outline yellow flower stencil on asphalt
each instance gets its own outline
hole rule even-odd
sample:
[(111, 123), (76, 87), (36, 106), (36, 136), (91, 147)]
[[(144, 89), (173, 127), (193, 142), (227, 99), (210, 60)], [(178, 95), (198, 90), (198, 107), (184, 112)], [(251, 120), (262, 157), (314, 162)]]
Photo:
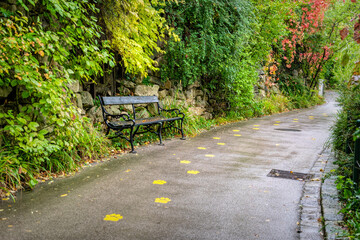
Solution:
[(239, 132), (241, 130), (233, 130), (233, 132)]
[(205, 157), (215, 157), (215, 155), (207, 154), (206, 153)]
[(123, 219), (123, 218), (124, 217), (119, 214), (112, 214), (108, 215), (105, 215), (107, 216), (103, 219), (106, 221), (113, 221), (115, 222), (120, 220)]
[(233, 135), (238, 137), (243, 135), (238, 134), (235, 134)]
[(194, 170), (190, 170), (186, 172), (189, 174), (193, 174), (195, 175), (201, 172)]
[(160, 198), (156, 198), (155, 201), (157, 203), (167, 203), (171, 201), (171, 199), (162, 197)]
[(214, 139), (218, 140), (222, 138), (217, 137), (213, 137), (213, 139)]
[(154, 179), (153, 184), (162, 185), (166, 184), (167, 182), (163, 180), (155, 180)]
[(192, 162), (187, 160), (183, 160), (181, 161), (180, 162), (180, 163), (185, 164), (190, 164)]
[(225, 143), (217, 143), (217, 145), (225, 145)]
[(204, 147), (198, 147), (198, 149), (203, 150), (207, 149)]

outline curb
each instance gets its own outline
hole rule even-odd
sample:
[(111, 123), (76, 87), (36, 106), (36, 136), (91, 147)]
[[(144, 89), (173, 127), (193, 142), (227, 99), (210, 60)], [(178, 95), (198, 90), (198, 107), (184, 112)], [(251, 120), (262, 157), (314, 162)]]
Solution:
[[(338, 236), (342, 233), (342, 228), (340, 225), (343, 221), (343, 215), (339, 211), (341, 210), (341, 206), (339, 202), (337, 189), (335, 184), (336, 176), (331, 175), (330, 177), (325, 179), (322, 185), (321, 190), (321, 197), (322, 209), (324, 225), (325, 239), (328, 240), (334, 240), (349, 239), (346, 237), (342, 237)], [(330, 173), (332, 170), (338, 168), (334, 163), (336, 160), (332, 153), (328, 158), (327, 164), (325, 169), (325, 173)]]
[(341, 208), (338, 201), (336, 185), (335, 182), (336, 176), (331, 176), (330, 178), (326, 178), (322, 184), (322, 180), (326, 173), (330, 173), (331, 170), (337, 168), (334, 164), (335, 159), (332, 153), (328, 149), (324, 149), (318, 156), (317, 160), (312, 167), (309, 173), (315, 175), (311, 181), (306, 181), (303, 187), (303, 193), (300, 202), (300, 240), (320, 240), (324, 239), (329, 240), (347, 239), (338, 237), (338, 235), (342, 230), (338, 223), (342, 222), (343, 216), (338, 213)]

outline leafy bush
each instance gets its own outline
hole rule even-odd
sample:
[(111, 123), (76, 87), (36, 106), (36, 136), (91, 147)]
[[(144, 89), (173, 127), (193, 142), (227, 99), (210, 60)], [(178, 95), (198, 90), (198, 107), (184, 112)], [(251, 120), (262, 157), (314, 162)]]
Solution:
[[(0, 130), (4, 137), (4, 142), (1, 148), (1, 156), (0, 181), (2, 190), (15, 189), (20, 187), (20, 179), (32, 188), (36, 183), (35, 176), (42, 171), (64, 171), (73, 170), (77, 167), (80, 160), (85, 157), (94, 157), (104, 152), (106, 148), (106, 142), (85, 118), (80, 118), (72, 102), (73, 98), (71, 91), (66, 87), (76, 79), (84, 80), (102, 74), (102, 64), (111, 64), (113, 60), (105, 42), (103, 46), (100, 40), (100, 29), (97, 25), (94, 15), (97, 10), (94, 5), (84, 0), (67, 1), (63, 0), (47, 0), (40, 2), (29, 1), (27, 5), (23, 1), (19, 1), (25, 13), (13, 12), (0, 8), (0, 74), (0, 88), (12, 88), (12, 92), (8, 97), (0, 113)], [(30, 13), (36, 9), (41, 9), (41, 13), (35, 17)]]

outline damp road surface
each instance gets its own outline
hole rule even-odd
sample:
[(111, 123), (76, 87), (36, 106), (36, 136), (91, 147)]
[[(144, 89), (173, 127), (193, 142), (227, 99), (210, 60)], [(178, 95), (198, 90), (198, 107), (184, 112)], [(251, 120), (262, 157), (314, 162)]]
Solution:
[[(41, 183), (32, 191), (20, 192), (15, 203), (11, 200), (0, 200), (0, 239), (141, 239), (234, 239), (239, 240), (267, 239), (286, 240), (299, 239), (300, 201), (304, 184), (301, 177), (306, 177), (315, 161), (319, 159), (329, 136), (329, 128), (333, 123), (337, 109), (334, 93), (326, 92), (327, 103), (310, 109), (294, 111), (235, 123), (215, 128), (196, 137), (183, 141), (178, 138), (165, 141), (165, 146), (154, 145), (138, 148), (136, 154), (124, 154), (105, 162), (86, 168), (73, 176)], [(301, 173), (298, 178), (286, 178), (292, 173)]]

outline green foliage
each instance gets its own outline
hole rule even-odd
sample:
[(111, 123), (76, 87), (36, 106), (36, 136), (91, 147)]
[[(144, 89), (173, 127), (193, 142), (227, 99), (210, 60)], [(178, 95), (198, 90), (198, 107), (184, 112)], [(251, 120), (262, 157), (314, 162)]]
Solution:
[(166, 63), (161, 69), (162, 80), (171, 79), (186, 86), (198, 81), (206, 88), (210, 89), (213, 96), (220, 99), (226, 96), (226, 100), (231, 103), (232, 107), (242, 108), (250, 103), (253, 95), (252, 86), (256, 79), (256, 63), (250, 58), (248, 53), (250, 36), (252, 35), (251, 24), (253, 20), (251, 4), (247, 1), (241, 0), (234, 0), (228, 1), (218, 0), (217, 1), (203, 0), (198, 1), (184, 1), (177, 4), (169, 2), (165, 8), (165, 15), (169, 25), (175, 28), (175, 32), (182, 41), (169, 40), (164, 58)]
[(111, 34), (111, 42), (112, 48), (116, 50), (121, 56), (123, 65), (128, 73), (135, 74), (140, 74), (147, 77), (148, 70), (159, 70), (155, 66), (159, 63), (152, 59), (154, 52), (163, 53), (163, 52), (157, 42), (164, 41), (165, 33), (167, 33), (177, 39), (176, 35), (172, 34), (172, 30), (166, 25), (165, 20), (162, 16), (163, 10), (157, 8), (165, 4), (163, 0), (157, 1), (141, 0), (105, 0), (101, 6), (102, 8), (102, 14), (107, 28)]
[(346, 147), (346, 144), (349, 144), (351, 149), (354, 149), (354, 140), (353, 136), (357, 130), (356, 125), (356, 121), (360, 119), (360, 89), (357, 87), (353, 87), (341, 86), (339, 90), (340, 91), (340, 95), (338, 100), (341, 107), (342, 107), (337, 117), (336, 123), (332, 128), (332, 141), (334, 149), (338, 151), (345, 151)]
[[(0, 87), (5, 88), (11, 87), (13, 90), (0, 114), (2, 128), (0, 130), (6, 140), (2, 147), (2, 155), (6, 159), (11, 158), (0, 168), (0, 179), (3, 184), (2, 188), (9, 189), (20, 187), (19, 179), (25, 181), (31, 188), (36, 182), (33, 177), (41, 171), (63, 171), (74, 170), (82, 157), (92, 157), (105, 151), (106, 141), (101, 137), (97, 133), (86, 119), (81, 119), (71, 101), (71, 94), (67, 87), (75, 79), (87, 80), (102, 73), (102, 65), (106, 63), (111, 64), (113, 60), (106, 47), (106, 43), (102, 46), (100, 39), (101, 30), (96, 23), (94, 14), (98, 11), (94, 5), (84, 0), (75, 1), (55, 0), (46, 0), (41, 2), (19, 2), (25, 10), (25, 14), (0, 9), (0, 65)], [(25, 15), (40, 8), (40, 13), (35, 17)]]

